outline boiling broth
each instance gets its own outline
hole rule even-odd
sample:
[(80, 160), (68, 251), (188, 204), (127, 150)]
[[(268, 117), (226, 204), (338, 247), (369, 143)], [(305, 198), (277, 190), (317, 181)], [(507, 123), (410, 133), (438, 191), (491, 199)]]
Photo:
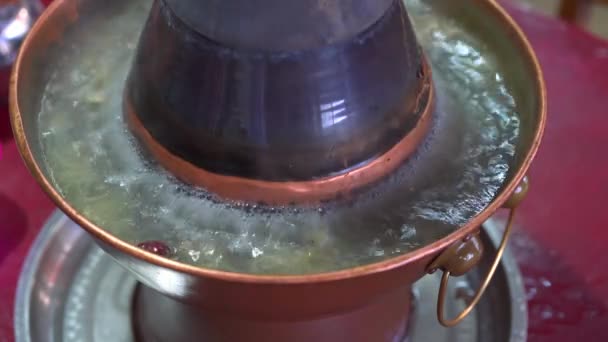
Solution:
[(439, 97), (432, 131), (414, 156), (394, 174), (374, 188), (365, 192), (352, 201), (337, 202), (314, 208), (289, 207), (242, 206), (215, 200), (204, 191), (182, 183), (143, 156), (122, 117), (123, 88), (151, 0), (127, 1), (110, 19), (100, 15), (67, 35), (51, 55), (48, 79), (41, 104), (39, 123), (42, 150), (49, 178), (60, 194), (89, 220), (125, 241), (135, 244), (151, 240), (164, 241), (173, 251), (170, 257), (182, 262), (202, 267), (243, 273), (266, 274), (301, 274), (331, 271), (376, 262), (409, 252), (449, 234), (483, 210), (493, 199), (503, 184), (513, 160), (520, 126), (515, 100), (506, 84), (496, 56), (486, 49), (483, 42), (448, 18), (433, 13), (432, 5), (423, 1), (408, 1), (408, 8), (421, 44), (431, 63), (435, 85)]

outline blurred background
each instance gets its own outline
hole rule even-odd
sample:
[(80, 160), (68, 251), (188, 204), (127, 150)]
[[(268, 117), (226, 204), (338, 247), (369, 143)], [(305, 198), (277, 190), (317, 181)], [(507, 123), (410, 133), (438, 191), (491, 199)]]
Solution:
[(560, 16), (564, 19), (574, 22), (592, 33), (605, 39), (608, 39), (608, 0), (518, 0), (522, 5), (531, 7), (533, 9), (550, 16)]

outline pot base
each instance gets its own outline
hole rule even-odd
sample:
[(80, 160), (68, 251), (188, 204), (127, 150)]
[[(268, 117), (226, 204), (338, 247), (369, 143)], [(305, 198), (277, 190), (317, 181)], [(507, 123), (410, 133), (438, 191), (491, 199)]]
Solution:
[[(125, 342), (136, 341), (134, 327), (150, 341), (158, 341), (145, 334), (156, 334), (157, 340), (238, 341), (257, 341), (251, 337), (264, 332), (265, 341), (323, 341), (318, 336), (332, 337), (334, 341), (363, 341), (378, 340), (362, 334), (386, 329), (390, 332), (382, 341), (399, 341), (407, 329), (407, 342), (431, 341), (441, 342), (474, 341), (518, 342), (525, 341), (527, 328), (524, 289), (515, 261), (507, 252), (503, 258), (495, 277), (479, 305), (467, 319), (456, 327), (449, 329), (441, 327), (437, 321), (435, 308), (440, 276), (436, 274), (425, 277), (413, 285), (411, 307), (407, 304), (410, 292), (403, 289), (364, 309), (340, 316), (305, 322), (247, 322), (233, 318), (229, 321), (220, 320), (216, 313), (203, 325), (194, 320), (189, 308), (138, 284), (134, 278), (97, 247), (86, 232), (57, 211), (39, 235), (25, 263), (19, 283), (15, 315), (16, 342), (77, 341), (110, 341)], [(480, 266), (469, 274), (450, 282), (449, 297), (447, 304), (447, 315), (454, 315), (464, 307), (466, 297), (477, 287), (494, 254), (494, 249), (501, 236), (491, 221), (484, 225), (481, 236), (488, 248)], [(406, 328), (405, 318), (409, 312), (410, 318)], [(385, 317), (398, 317), (387, 321)]]
[(203, 310), (171, 299), (141, 284), (135, 292), (133, 313), (134, 327), (138, 341), (191, 342), (196, 335), (196, 341), (223, 342), (241, 341), (254, 342), (283, 341), (300, 342), (330, 342), (341, 341), (358, 342), (381, 341), (399, 342), (405, 339), (410, 306), (410, 289), (404, 288), (386, 295), (363, 308), (341, 314), (304, 321), (270, 320), (259, 320), (254, 317), (238, 317), (230, 314)]

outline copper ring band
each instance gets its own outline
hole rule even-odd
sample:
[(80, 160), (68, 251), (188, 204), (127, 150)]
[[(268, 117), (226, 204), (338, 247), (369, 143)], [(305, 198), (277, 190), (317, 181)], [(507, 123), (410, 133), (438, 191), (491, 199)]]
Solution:
[(340, 196), (348, 196), (353, 190), (381, 179), (396, 169), (409, 156), (414, 152), (429, 130), (434, 106), (434, 88), (429, 85), (427, 105), (422, 112), (417, 125), (400, 141), (388, 151), (381, 156), (361, 167), (340, 175), (308, 181), (293, 181), (277, 182), (223, 175), (207, 171), (177, 156), (169, 151), (156, 140), (144, 126), (138, 117), (129, 101), (125, 101), (125, 114), (128, 125), (133, 133), (140, 141), (146, 149), (162, 166), (179, 179), (187, 183), (202, 187), (220, 197), (240, 202), (265, 203), (271, 205), (283, 205), (292, 203), (305, 204), (315, 204), (325, 200), (330, 200)]

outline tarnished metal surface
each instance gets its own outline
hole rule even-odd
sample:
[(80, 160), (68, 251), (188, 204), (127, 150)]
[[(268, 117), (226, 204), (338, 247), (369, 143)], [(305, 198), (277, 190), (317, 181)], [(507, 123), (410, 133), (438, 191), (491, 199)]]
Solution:
[(308, 49), (345, 40), (363, 31), (380, 19), (394, 0), (310, 0), (304, 1), (260, 0), (256, 1), (244, 0), (221, 1), (179, 0), (164, 0), (178, 16), (182, 20), (201, 34), (211, 39), (233, 47), (258, 50), (272, 50), (276, 51)]
[[(86, 233), (61, 213), (55, 212), (33, 246), (22, 273), (16, 303), (15, 320), (16, 342), (77, 341), (133, 341), (131, 318), (131, 299), (136, 286), (136, 281), (93, 243)], [(461, 325), (450, 329), (441, 327), (435, 317), (435, 301), (440, 279), (439, 275), (427, 276), (414, 285), (414, 309), (409, 327), (410, 335), (407, 342), (430, 341), (497, 341), (517, 342), (526, 340), (527, 319), (526, 304), (522, 280), (513, 258), (507, 250), (500, 265), (495, 279), (477, 308)], [(451, 297), (466, 298), (478, 284), (491, 261), (485, 257), (481, 263), (481, 267), (463, 278), (452, 281), (449, 290)], [(480, 235), (488, 247), (490, 259), (501, 237), (501, 232), (489, 221)], [(462, 301), (447, 303), (446, 309), (450, 314), (460, 311), (466, 302)]]
[[(221, 39), (210, 39), (182, 23), (163, 1), (155, 1), (140, 37), (124, 94), (125, 112), (131, 130), (145, 149), (173, 175), (185, 182), (200, 186), (223, 199), (277, 205), (331, 200), (350, 196), (358, 188), (376, 183), (394, 171), (412, 155), (430, 130), (433, 107), (431, 69), (421, 50), (403, 2), (394, 1), (381, 20), (362, 34), (353, 34), (345, 44), (320, 46), (302, 53), (293, 48), (279, 53), (252, 52), (242, 48), (232, 48)], [(293, 1), (280, 5), (272, 1), (237, 8), (222, 24), (237, 20), (238, 14), (251, 6), (264, 13), (277, 11), (281, 8), (292, 10), (304, 4), (309, 9), (314, 1)], [(292, 42), (296, 33), (284, 34), (289, 30), (287, 24), (277, 31), (283, 38), (263, 37), (270, 42)], [(272, 17), (295, 22), (307, 14), (276, 15)], [(256, 24), (268, 25), (269, 20), (257, 16), (246, 32), (254, 32)], [(310, 18), (301, 33), (314, 35), (315, 20)], [(197, 6), (208, 7), (213, 1), (196, 1)], [(348, 11), (349, 6), (330, 0), (342, 10)], [(194, 2), (180, 1), (173, 4), (185, 6)], [(231, 28), (241, 30), (244, 24), (240, 22)], [(225, 7), (238, 6), (232, 2)]]

